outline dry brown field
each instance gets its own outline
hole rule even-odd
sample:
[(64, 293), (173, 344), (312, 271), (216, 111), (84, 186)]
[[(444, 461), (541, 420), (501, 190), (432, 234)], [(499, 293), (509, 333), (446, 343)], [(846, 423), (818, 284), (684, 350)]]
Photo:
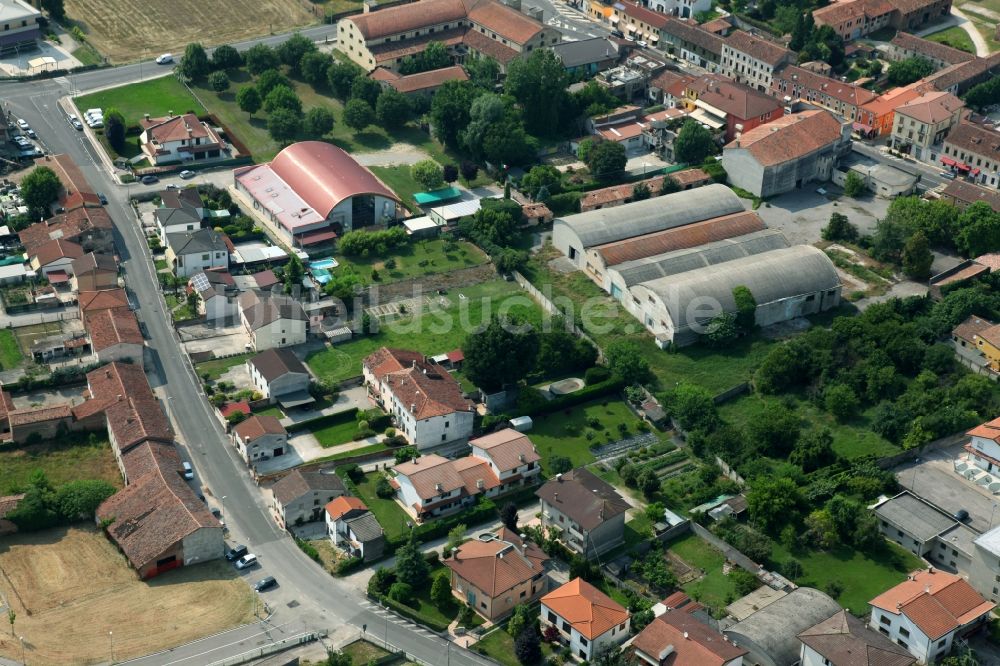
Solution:
[(253, 615), (253, 592), (224, 560), (176, 569), (146, 582), (140, 580), (121, 554), (95, 527), (80, 526), (4, 536), (0, 543), (0, 593), (16, 612), (13, 638), (5, 609), (0, 627), (0, 656), (21, 661), (20, 637), (24, 638), (26, 662), (35, 665), (95, 664), (110, 661), (112, 639), (115, 661), (138, 657), (207, 636), (250, 621)]

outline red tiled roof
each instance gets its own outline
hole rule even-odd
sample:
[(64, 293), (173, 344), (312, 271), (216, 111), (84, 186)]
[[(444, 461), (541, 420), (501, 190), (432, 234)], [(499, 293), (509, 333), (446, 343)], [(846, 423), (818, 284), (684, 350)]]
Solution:
[(105, 410), (109, 430), (114, 436), (114, 440), (120, 451), (124, 452), (130, 448), (148, 440), (158, 441), (166, 443), (172, 442), (174, 435), (169, 422), (156, 400), (127, 398), (111, 403)]
[(451, 461), (452, 467), (462, 480), (467, 495), (473, 496), (479, 493), (488, 491), (500, 485), (499, 479), (485, 460), (472, 456), (467, 456)]
[(930, 92), (922, 95), (897, 108), (895, 112), (925, 123), (934, 124), (941, 122), (952, 116), (955, 111), (964, 107), (964, 103), (952, 94), (945, 92)]
[(41, 166), (47, 167), (53, 170), (59, 178), (63, 188), (60, 194), (60, 203), (67, 210), (86, 205), (97, 207), (101, 206), (99, 198), (85, 178), (76, 163), (66, 154), (59, 154), (36, 158), (34, 162), (36, 167)]
[(112, 226), (110, 217), (104, 208), (77, 208), (66, 213), (55, 216), (49, 220), (32, 224), (19, 232), (18, 236), (27, 251), (31, 252), (40, 246), (52, 240), (79, 241), (80, 237), (92, 231), (97, 230), (110, 233)]
[(672, 70), (664, 70), (650, 82), (650, 87), (658, 89), (675, 97), (680, 97), (687, 86), (695, 80), (695, 77), (680, 72), (676, 72)]
[(225, 405), (219, 409), (221, 415), (225, 418), (236, 412), (241, 412), (248, 416), (252, 413), (247, 401), (238, 401), (236, 402), (232, 402)]
[(624, 14), (650, 26), (656, 29), (663, 27), (668, 23), (668, 17), (664, 14), (647, 8), (636, 2), (629, 2), (623, 1), (619, 3), (622, 5)]
[(93, 291), (81, 291), (78, 295), (78, 302), (81, 312), (85, 314), (107, 309), (120, 308), (128, 308), (128, 301), (126, 293), (123, 289), (118, 288), (114, 289)]
[(965, 62), (975, 59), (977, 55), (941, 43), (921, 38), (915, 35), (905, 32), (897, 32), (890, 43), (899, 48), (917, 53), (951, 64)]
[(739, 120), (747, 120), (769, 114), (782, 108), (781, 101), (725, 77), (714, 75), (706, 75), (691, 81), (687, 87), (695, 92), (700, 100)]
[(506, 472), (533, 462), (538, 462), (540, 458), (533, 443), (527, 435), (511, 428), (507, 428), (469, 441), (470, 447), (478, 447), (486, 453), (500, 472)]
[(747, 55), (757, 60), (773, 66), (792, 57), (795, 53), (772, 42), (771, 42), (742, 30), (736, 30), (726, 38), (725, 45), (733, 50)]
[(143, 345), (143, 337), (134, 313), (126, 309), (116, 309), (102, 310), (88, 316), (85, 321), (85, 325), (90, 337), (93, 350), (98, 352), (118, 344)]
[(470, 48), (483, 54), (492, 57), (502, 64), (506, 64), (517, 58), (520, 54), (515, 50), (477, 31), (470, 29), (464, 36), (462, 41)]
[(266, 415), (254, 414), (237, 425), (234, 429), (234, 433), (243, 441), (252, 441), (258, 438), (269, 434), (286, 435), (287, 431), (277, 418), (272, 415)]
[(695, 247), (708, 243), (764, 230), (765, 225), (762, 219), (752, 211), (744, 211), (676, 228), (623, 240), (595, 247), (607, 266), (611, 266), (657, 254)]
[(133, 468), (138, 474), (130, 474), (130, 485), (101, 504), (96, 513), (99, 520), (112, 520), (106, 531), (136, 569), (141, 569), (151, 564), (186, 537), (201, 529), (210, 528), (218, 530), (217, 538), (221, 548), (222, 542), (221, 525), (180, 476), (181, 459), (174, 447), (148, 443), (140, 446), (144, 451), (133, 450), (132, 458), (145, 457), (144, 463), (133, 463)]
[(356, 497), (343, 495), (334, 499), (326, 505), (325, 510), (332, 520), (337, 520), (346, 514), (352, 511), (366, 511), (369, 509), (362, 500)]
[(544, 563), (549, 559), (540, 548), (530, 542), (522, 542), (520, 538), (509, 531), (502, 529), (499, 538), (486, 542), (476, 539), (470, 540), (459, 547), (452, 557), (442, 560), (443, 564), (453, 571), (458, 576), (492, 598), (527, 582), (544, 571)]
[(266, 270), (255, 274), (251, 277), (253, 277), (258, 287), (262, 289), (272, 286), (278, 283), (279, 281), (272, 270)]
[(864, 621), (853, 616), (844, 609), (829, 618), (800, 633), (798, 637), (802, 643), (836, 666), (911, 666), (916, 660), (906, 649), (894, 643), (887, 637), (867, 626)]
[[(968, 435), (992, 440), (1000, 443), (1000, 417), (977, 426), (966, 433)], [(975, 331), (975, 335), (981, 334), (982, 331)], [(968, 320), (962, 325), (968, 324)], [(991, 323), (987, 328), (993, 325)]]
[(469, 78), (463, 67), (457, 65), (398, 77), (387, 82), (390, 86), (402, 94), (427, 90), (439, 87), (449, 80), (465, 81)]
[(70, 241), (58, 240), (51, 240), (34, 249), (31, 255), (38, 260), (40, 266), (44, 267), (56, 261), (67, 258), (72, 259), (76, 259), (83, 256), (84, 252), (81, 246)]
[(962, 180), (957, 179), (948, 183), (948, 184), (942, 192), (943, 196), (952, 198), (959, 202), (966, 204), (970, 204), (982, 201), (986, 203), (996, 212), (1000, 212), (1000, 192), (976, 185)]
[(639, 182), (619, 184), (587, 192), (580, 198), (580, 204), (583, 209), (614, 202), (624, 202), (632, 196), (635, 187), (641, 183), (645, 185), (653, 196), (657, 196), (665, 176), (659, 175)]
[(957, 126), (952, 128), (944, 140), (945, 145), (988, 158), (995, 161), (1000, 161), (1000, 131), (977, 124), (966, 122), (960, 122)]
[(446, 46), (454, 46), (462, 43), (469, 28), (457, 27), (400, 41), (387, 42), (370, 47), (370, 51), (374, 56), (377, 63), (395, 62), (396, 58), (401, 58), (421, 53), (429, 42), (438, 42)]
[(140, 125), (150, 139), (160, 143), (175, 142), (195, 138), (210, 138), (208, 145), (218, 142), (218, 136), (203, 123), (192, 113), (186, 113), (182, 115), (145, 119), (140, 119)]
[[(637, 635), (632, 644), (633, 648), (656, 660), (662, 666), (721, 666), (748, 653), (747, 649), (733, 645), (721, 634), (688, 613), (678, 610), (670, 610), (656, 618)], [(664, 659), (659, 658), (671, 646), (674, 651)]]
[(464, 398), (458, 381), (440, 366), (427, 360), (420, 353), (383, 347), (367, 357), (364, 362), (378, 382), (385, 382), (403, 405), (412, 406), (413, 417), (420, 420), (461, 411), (472, 411), (471, 402)]
[(8, 420), (11, 427), (64, 419), (71, 419), (73, 415), (72, 409), (69, 403), (42, 407), (33, 407), (25, 409), (17, 409), (9, 412), (7, 415)]
[(987, 601), (964, 580), (958, 576), (938, 570), (920, 570), (909, 575), (907, 580), (888, 590), (869, 602), (873, 606), (892, 614), (904, 614), (933, 641), (957, 629), (990, 612), (997, 605)]
[(671, 173), (669, 177), (679, 185), (683, 186), (687, 186), (699, 183), (707, 183), (711, 181), (711, 176), (702, 169), (695, 167)]
[(743, 133), (741, 137), (727, 145), (726, 149), (745, 149), (761, 166), (772, 166), (788, 162), (807, 155), (840, 140), (842, 129), (841, 123), (831, 113), (821, 110), (812, 110), (784, 116), (764, 125), (759, 126)]
[(498, 35), (518, 44), (523, 44), (531, 40), (542, 30), (544, 26), (521, 12), (494, 1), (479, 1), (468, 11), (468, 18), (475, 24), (479, 24)]
[(575, 630), (589, 640), (594, 640), (616, 626), (625, 622), (630, 618), (627, 610), (595, 587), (580, 578), (576, 578), (542, 597), (541, 603), (572, 625)]
[(801, 87), (800, 91), (788, 90), (806, 98), (814, 98), (825, 95), (844, 103), (857, 107), (869, 103), (877, 97), (875, 93), (852, 83), (843, 82), (833, 78), (819, 74), (795, 65), (786, 65), (776, 72), (771, 85), (772, 91), (776, 96), (784, 93), (781, 87), (783, 83), (794, 88)]
[(368, 40), (380, 38), (405, 32), (411, 32), (429, 26), (466, 19), (468, 9), (462, 0), (422, 0), (411, 5), (401, 5), (350, 17), (344, 19), (354, 23), (363, 37)]
[(399, 464), (392, 468), (397, 474), (407, 478), (417, 494), (422, 498), (428, 498), (464, 488), (465, 483), (461, 476), (455, 468), (452, 461), (436, 454), (427, 454), (419, 457), (411, 461)]
[(345, 494), (346, 490), (342, 480), (335, 474), (312, 470), (304, 470), (296, 469), (279, 480), (270, 488), (274, 497), (281, 505), (287, 505), (306, 494), (316, 491), (324, 491), (339, 495)]

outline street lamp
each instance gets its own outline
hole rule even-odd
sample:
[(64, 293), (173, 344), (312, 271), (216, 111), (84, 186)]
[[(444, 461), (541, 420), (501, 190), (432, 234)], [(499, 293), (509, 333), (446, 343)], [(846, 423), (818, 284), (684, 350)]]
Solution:
[(24, 640), (25, 642), (25, 640), (23, 636), (19, 636), (20, 644), (21, 645), (22, 663), (26, 665), (25, 648)]
[(992, 505), (991, 517), (990, 520), (989, 527), (988, 531), (992, 529), (992, 527), (995, 515), (998, 505), (995, 501)]
[(225, 503), (226, 497), (224, 494), (221, 498), (221, 510), (223, 522), (225, 519)]
[(111, 663), (113, 664), (115, 660), (114, 655), (114, 654), (113, 631), (109, 631), (109, 635), (111, 654)]

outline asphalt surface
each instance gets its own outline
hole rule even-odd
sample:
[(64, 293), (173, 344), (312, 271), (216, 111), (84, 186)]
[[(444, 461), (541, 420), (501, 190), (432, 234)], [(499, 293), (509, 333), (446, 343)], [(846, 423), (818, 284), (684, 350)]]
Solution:
[[(149, 362), (147, 366), (151, 386), (167, 396), (166, 405), (185, 450), (196, 469), (202, 493), (224, 507), (225, 521), (236, 539), (248, 544), (260, 560), (261, 566), (244, 574), (250, 583), (268, 574), (278, 578), (279, 587), (262, 595), (274, 612), (272, 622), (276, 625), (299, 619), (307, 628), (335, 631), (345, 625), (379, 627), (378, 637), (430, 664), (443, 663), (443, 655), (455, 666), (483, 665), (492, 663), (373, 606), (346, 583), (334, 579), (300, 551), (289, 536), (279, 530), (267, 514), (264, 499), (228, 443), (179, 344), (169, 320), (145, 241), (128, 203), (127, 188), (114, 182), (84, 134), (72, 128), (57, 101), (72, 92), (137, 82), (141, 74), (137, 64), (56, 79), (28, 82), (7, 82), (0, 84), (0, 97), (5, 100), (5, 109), (30, 122), (48, 152), (69, 154), (79, 166), (92, 186), (107, 195), (109, 212), (115, 223), (116, 243), (136, 313), (148, 330)], [(218, 649), (231, 641), (224, 635), (202, 641), (210, 657), (189, 656), (194, 662), (206, 663), (218, 659)], [(313, 39), (323, 40), (333, 26), (323, 26), (302, 32)], [(281, 42), (282, 36), (269, 36), (258, 41), (271, 44)], [(162, 658), (146, 662), (167, 664), (173, 661), (166, 652)], [(144, 77), (153, 65), (143, 63)], [(253, 43), (238, 45), (244, 49)]]

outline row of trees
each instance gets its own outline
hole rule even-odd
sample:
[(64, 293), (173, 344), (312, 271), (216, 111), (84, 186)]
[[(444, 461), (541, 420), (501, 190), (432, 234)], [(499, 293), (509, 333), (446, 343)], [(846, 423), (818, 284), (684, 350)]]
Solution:
[(83, 520), (92, 519), (99, 505), (115, 492), (115, 488), (104, 480), (81, 480), (69, 482), (55, 488), (41, 470), (35, 470), (31, 475), (26, 486), (23, 490), (24, 496), (15, 510), (8, 514), (7, 518), (16, 524), (20, 531), (33, 531), (45, 529), (60, 524), (67, 524)]

